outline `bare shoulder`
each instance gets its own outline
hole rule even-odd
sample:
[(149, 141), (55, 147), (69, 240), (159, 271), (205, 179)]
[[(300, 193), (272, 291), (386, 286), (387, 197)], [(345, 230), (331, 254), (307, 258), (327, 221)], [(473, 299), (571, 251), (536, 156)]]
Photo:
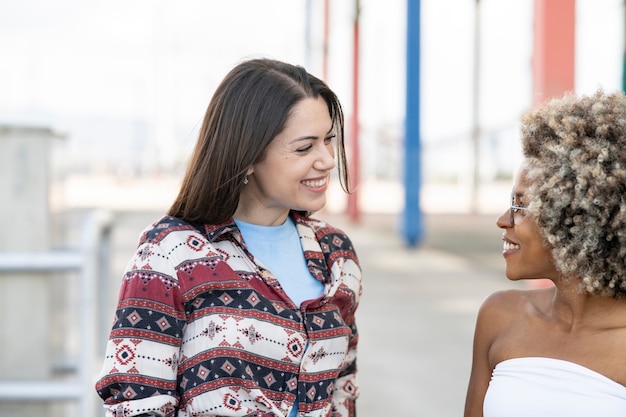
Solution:
[(554, 290), (550, 288), (524, 290), (520, 289), (510, 289), (497, 291), (489, 295), (483, 302), (479, 310), (478, 317), (478, 323), (487, 321), (490, 328), (495, 329), (499, 324), (502, 326), (509, 326), (512, 321), (517, 321), (531, 311), (540, 309), (545, 300), (549, 300)]
[(509, 311), (527, 303), (531, 295), (528, 293), (532, 290), (507, 289), (494, 292), (485, 298), (480, 308), (480, 314), (498, 314)]

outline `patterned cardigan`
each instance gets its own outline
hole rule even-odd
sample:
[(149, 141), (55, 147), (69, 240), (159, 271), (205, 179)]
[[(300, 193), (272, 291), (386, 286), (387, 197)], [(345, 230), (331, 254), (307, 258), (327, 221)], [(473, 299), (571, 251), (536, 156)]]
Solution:
[(324, 284), (324, 294), (318, 299), (306, 301), (299, 308), (289, 299), (274, 276), (250, 254), (234, 221), (216, 226), (191, 224), (174, 217), (164, 217), (143, 232), (137, 251), (129, 263), (123, 279), (115, 319), (108, 343), (102, 370), (96, 386), (109, 416), (247, 416), (266, 417), (287, 415), (297, 396), (299, 416), (316, 417), (356, 417), (355, 402), (359, 392), (356, 381), (356, 351), (358, 336), (354, 315), (362, 289), (360, 266), (351, 242), (343, 232), (323, 222), (292, 212), (310, 272)]

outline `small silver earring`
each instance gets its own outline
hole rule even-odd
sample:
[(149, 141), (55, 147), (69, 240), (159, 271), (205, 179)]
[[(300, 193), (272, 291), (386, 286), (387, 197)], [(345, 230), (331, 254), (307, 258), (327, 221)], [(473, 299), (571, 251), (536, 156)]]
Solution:
[(244, 177), (243, 184), (246, 185), (247, 185), (249, 181), (247, 175)]

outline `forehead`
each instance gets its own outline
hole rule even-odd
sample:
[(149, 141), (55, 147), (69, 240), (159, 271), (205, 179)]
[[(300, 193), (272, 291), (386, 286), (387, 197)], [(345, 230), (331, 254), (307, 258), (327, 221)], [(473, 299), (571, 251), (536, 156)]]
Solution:
[(519, 169), (515, 179), (514, 188), (515, 192), (525, 190), (530, 184), (529, 175), (529, 168), (526, 164), (522, 164)]
[(314, 136), (323, 135), (329, 132), (334, 127), (325, 101), (320, 97), (316, 99), (310, 98), (306, 98), (294, 105), (290, 112), (286, 121), (284, 129), (277, 136), (277, 138), (290, 139), (306, 136)]
[(320, 96), (316, 98), (307, 97), (295, 103), (288, 113), (287, 124), (295, 121), (300, 122), (323, 123), (330, 119), (330, 113), (326, 101)]

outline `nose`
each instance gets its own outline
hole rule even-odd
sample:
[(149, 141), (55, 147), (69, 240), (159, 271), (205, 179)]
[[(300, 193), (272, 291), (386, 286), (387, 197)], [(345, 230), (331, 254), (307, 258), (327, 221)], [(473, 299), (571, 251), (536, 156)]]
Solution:
[(496, 224), (498, 228), (504, 229), (513, 227), (513, 224), (511, 224), (510, 217), (510, 212), (511, 211), (507, 210), (499, 216), (496, 220)]
[(320, 149), (318, 157), (314, 163), (314, 168), (321, 171), (327, 171), (331, 170), (335, 167), (334, 148), (331, 144), (330, 146), (325, 146)]

